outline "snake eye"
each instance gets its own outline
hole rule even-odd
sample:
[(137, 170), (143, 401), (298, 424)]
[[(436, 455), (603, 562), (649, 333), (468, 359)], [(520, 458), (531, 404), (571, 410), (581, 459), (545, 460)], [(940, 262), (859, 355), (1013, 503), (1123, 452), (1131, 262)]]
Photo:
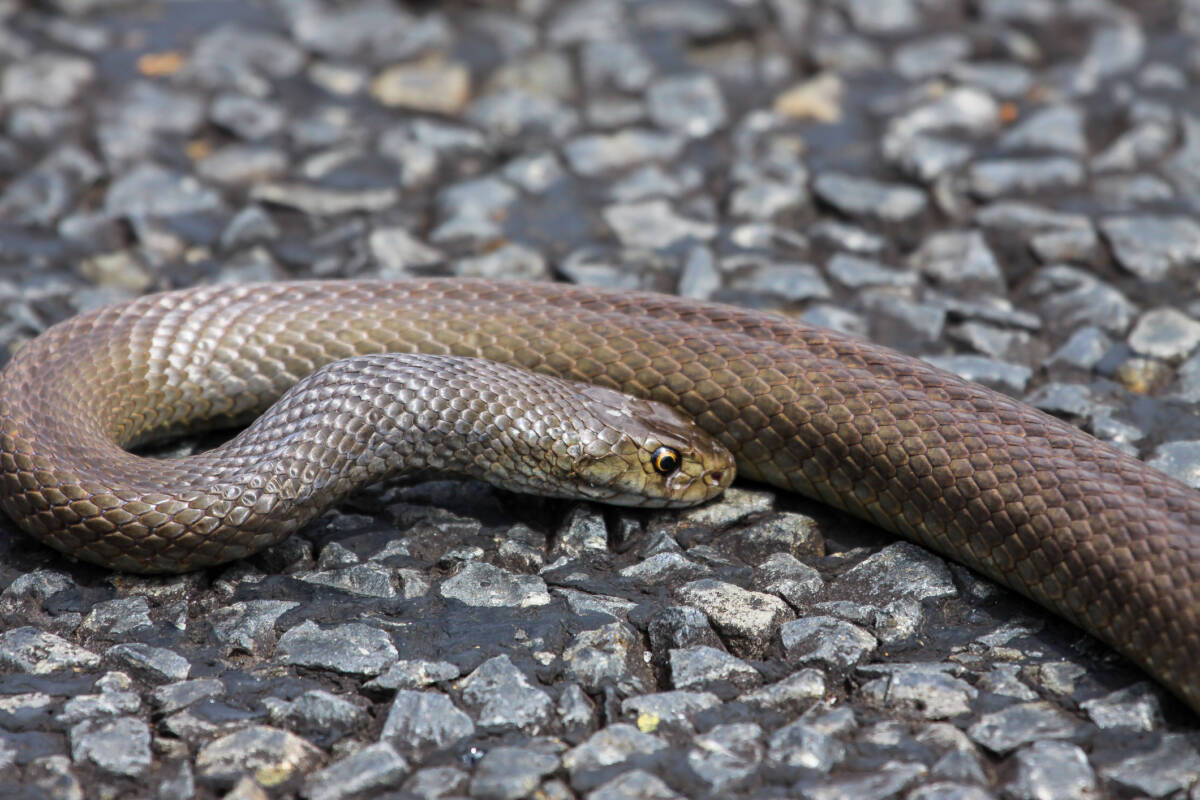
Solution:
[(656, 449), (652, 455), (652, 464), (655, 470), (661, 474), (669, 474), (675, 471), (679, 466), (679, 454), (671, 448), (663, 446)]

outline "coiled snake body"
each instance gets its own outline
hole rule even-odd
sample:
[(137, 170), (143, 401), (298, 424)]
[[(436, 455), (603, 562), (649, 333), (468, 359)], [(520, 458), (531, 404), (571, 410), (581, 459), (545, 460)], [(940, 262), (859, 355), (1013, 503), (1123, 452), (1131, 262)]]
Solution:
[[(655, 294), (613, 292), (561, 285), (431, 279), (394, 283), (352, 281), (207, 287), (146, 297), (63, 322), (19, 351), (0, 378), (0, 504), (24, 528), (63, 552), (121, 566), (121, 552), (161, 550), (167, 563), (184, 569), (216, 561), (203, 531), (189, 528), (195, 512), (167, 491), (139, 497), (137, 488), (86, 483), (66, 497), (55, 470), (103, 452), (96, 470), (120, 470), (112, 445), (161, 436), (196, 427), (243, 423), (324, 363), (363, 353), (417, 352), (486, 358), (663, 402), (689, 416), (735, 454), (739, 474), (808, 495), (875, 522), (972, 567), (1050, 608), (1114, 646), (1200, 711), (1200, 494), (1056, 418), (887, 348), (764, 313)], [(188, 535), (158, 542), (142, 528), (80, 523), (71, 503), (101, 510), (132, 502), (147, 522), (174, 521)], [(233, 528), (222, 545), (235, 558), (271, 539)], [(54, 438), (39, 421), (49, 414), (61, 422), (81, 421)], [(256, 487), (255, 503), (275, 487)]]

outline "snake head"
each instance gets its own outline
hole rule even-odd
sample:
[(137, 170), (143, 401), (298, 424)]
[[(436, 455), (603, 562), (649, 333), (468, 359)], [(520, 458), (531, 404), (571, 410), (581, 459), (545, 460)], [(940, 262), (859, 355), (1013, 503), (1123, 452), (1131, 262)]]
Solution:
[(587, 400), (596, 423), (582, 432), (579, 451), (573, 469), (581, 494), (610, 504), (652, 507), (683, 507), (698, 504), (715, 496), (728, 487), (736, 473), (732, 454), (693, 421), (663, 404), (631, 397), (608, 389), (589, 385), (579, 387), (580, 394)]

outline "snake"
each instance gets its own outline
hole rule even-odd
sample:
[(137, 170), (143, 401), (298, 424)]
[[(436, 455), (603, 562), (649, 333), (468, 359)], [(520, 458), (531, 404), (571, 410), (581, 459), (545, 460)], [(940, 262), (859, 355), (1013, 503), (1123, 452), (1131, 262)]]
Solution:
[[(64, 553), (114, 568), (138, 571), (184, 571), (240, 557), (283, 538), (313, 513), (295, 511), (296, 502), (328, 503), (333, 479), (316, 477), (330, 458), (315, 452), (296, 461), (296, 451), (322, 443), (322, 433), (283, 439), (268, 453), (255, 452), (262, 429), (293, 431), (301, 419), (347, 417), (366, 384), (398, 384), (387, 376), (364, 377), (337, 403), (327, 389), (287, 407), (289, 392), (305, 381), (326, 381), (335, 362), (351, 359), (346, 371), (382, 369), (375, 354), (411, 354), (481, 360), (673, 408), (667, 428), (692, 423), (731, 453), (738, 475), (816, 499), (903, 536), (1017, 591), (1111, 645), (1200, 712), (1200, 493), (1063, 420), (883, 345), (777, 314), (677, 296), (564, 284), (416, 277), (400, 281), (347, 280), (203, 286), (140, 297), (65, 320), (19, 348), (0, 374), (0, 505), (23, 530)], [(286, 407), (281, 422), (257, 421), (222, 454), (163, 461), (133, 456), (124, 448), (190, 430), (242, 425), (276, 402)], [(714, 493), (734, 472), (716, 453), (691, 467), (697, 492)], [(502, 417), (521, 394), (498, 389), (499, 371), (479, 379)], [(294, 463), (240, 486), (233, 478), (254, 459)], [(636, 471), (650, 475), (661, 443), (642, 441)], [(340, 421), (361, 436), (383, 417)], [(695, 439), (681, 433), (666, 454), (692, 447)], [(216, 498), (196, 495), (216, 472)], [(275, 507), (292, 507), (291, 517), (271, 516)], [(311, 479), (324, 480), (323, 488), (301, 489)]]

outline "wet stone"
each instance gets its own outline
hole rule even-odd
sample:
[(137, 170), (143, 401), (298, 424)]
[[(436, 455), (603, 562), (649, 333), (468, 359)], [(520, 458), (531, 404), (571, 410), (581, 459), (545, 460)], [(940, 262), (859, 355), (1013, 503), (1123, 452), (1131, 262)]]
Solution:
[(525, 608), (546, 605), (552, 602), (544, 580), (535, 575), (518, 575), (482, 561), (469, 561), (463, 565), (455, 575), (443, 581), (439, 590), (443, 598), (460, 602), (472, 607), (506, 607)]
[(730, 648), (741, 655), (754, 657), (762, 654), (778, 626), (793, 618), (794, 614), (782, 600), (775, 596), (743, 589), (733, 584), (712, 579), (701, 579), (683, 585), (676, 590), (675, 596), (680, 602), (702, 608), (717, 631), (729, 644)]
[(675, 689), (711, 692), (722, 698), (730, 697), (742, 692), (756, 688), (763, 683), (762, 674), (744, 661), (716, 648), (704, 644), (669, 650), (669, 667), (672, 685)]
[(195, 760), (197, 775), (203, 782), (222, 787), (230, 787), (244, 774), (264, 776), (271, 785), (287, 783), (313, 771), (323, 760), (323, 753), (316, 747), (292, 733), (263, 725), (253, 725), (210, 741), (200, 749)]
[(286, 728), (300, 734), (317, 745), (326, 747), (363, 727), (369, 719), (367, 712), (354, 703), (323, 690), (311, 690), (290, 701), (281, 701), (275, 698), (268, 698), (263, 702), (267, 706), (270, 722), (274, 725)]
[(517, 800), (531, 795), (537, 788), (543, 777), (555, 771), (561, 763), (558, 755), (530, 747), (501, 746), (490, 749), (479, 763), (470, 784), (471, 796), (496, 800)]
[(127, 669), (153, 683), (160, 683), (183, 680), (189, 677), (191, 665), (187, 658), (172, 650), (139, 643), (122, 643), (109, 648), (104, 655), (104, 662), (123, 669)]
[(703, 138), (713, 133), (725, 124), (727, 117), (724, 100), (718, 84), (709, 74), (698, 74), (666, 77), (650, 85), (646, 93), (646, 102), (651, 119), (662, 128), (675, 131), (692, 138)]
[(71, 758), (78, 764), (90, 762), (100, 769), (113, 774), (135, 777), (144, 774), (151, 766), (150, 730), (146, 723), (134, 717), (118, 717), (84, 720), (70, 728)]
[(693, 732), (693, 719), (699, 712), (719, 706), (722, 701), (716, 695), (709, 692), (674, 690), (628, 698), (622, 702), (621, 711), (624, 716), (633, 716), (639, 729), (645, 732), (657, 732), (660, 727)]
[(1039, 740), (1082, 738), (1087, 732), (1090, 726), (1048, 702), (1035, 701), (1011, 706), (999, 711), (984, 715), (967, 730), (972, 740), (997, 754), (1005, 754), (1027, 743)]
[(389, 742), (402, 753), (416, 753), (448, 747), (475, 733), (475, 726), (470, 717), (455, 706), (448, 696), (436, 691), (401, 690), (397, 692), (392, 704), (380, 735), (381, 740)]
[(572, 787), (581, 792), (594, 788), (618, 774), (652, 762), (655, 753), (668, 747), (665, 741), (655, 736), (641, 732), (631, 725), (616, 722), (595, 733), (582, 743), (566, 752), (562, 758), (562, 764), (569, 774)]
[(990, 159), (976, 162), (968, 168), (967, 177), (969, 188), (974, 195), (984, 200), (1014, 194), (1032, 194), (1053, 189), (1077, 187), (1085, 180), (1083, 166), (1075, 159), (1056, 156), (1022, 158)]
[(306, 779), (301, 794), (308, 800), (337, 800), (382, 791), (398, 784), (409, 771), (409, 764), (385, 741), (367, 746), (315, 773)]
[(522, 671), (516, 667), (505, 654), (487, 660), (455, 685), (468, 709), (473, 712), (477, 725), (484, 730), (501, 730), (516, 729), (535, 734), (550, 722), (552, 714), (552, 701), (546, 693), (533, 685)]
[(712, 789), (717, 791), (735, 788), (756, 773), (763, 758), (765, 748), (762, 743), (763, 731), (759, 725), (752, 723), (735, 723), (717, 726), (693, 739), (692, 746), (687, 755), (688, 767)]
[(1200, 323), (1184, 313), (1174, 308), (1164, 307), (1145, 312), (1136, 322), (1127, 339), (1129, 345), (1135, 352), (1155, 358), (1167, 360), (1182, 360), (1192, 353), (1200, 343)]
[(814, 191), (821, 200), (847, 215), (874, 218), (893, 223), (908, 221), (923, 212), (927, 203), (925, 193), (918, 189), (902, 184), (883, 183), (872, 179), (831, 172), (826, 172), (817, 176), (813, 184)]
[(1129, 272), (1144, 280), (1157, 281), (1165, 279), (1172, 270), (1200, 263), (1200, 224), (1186, 217), (1131, 216), (1105, 218), (1100, 221), (1099, 226), (1118, 263)]
[(291, 628), (280, 637), (276, 650), (283, 663), (329, 670), (346, 674), (374, 676), (382, 672), (398, 659), (398, 654), (389, 634), (378, 628), (360, 623), (346, 623), (325, 630), (310, 620)]

